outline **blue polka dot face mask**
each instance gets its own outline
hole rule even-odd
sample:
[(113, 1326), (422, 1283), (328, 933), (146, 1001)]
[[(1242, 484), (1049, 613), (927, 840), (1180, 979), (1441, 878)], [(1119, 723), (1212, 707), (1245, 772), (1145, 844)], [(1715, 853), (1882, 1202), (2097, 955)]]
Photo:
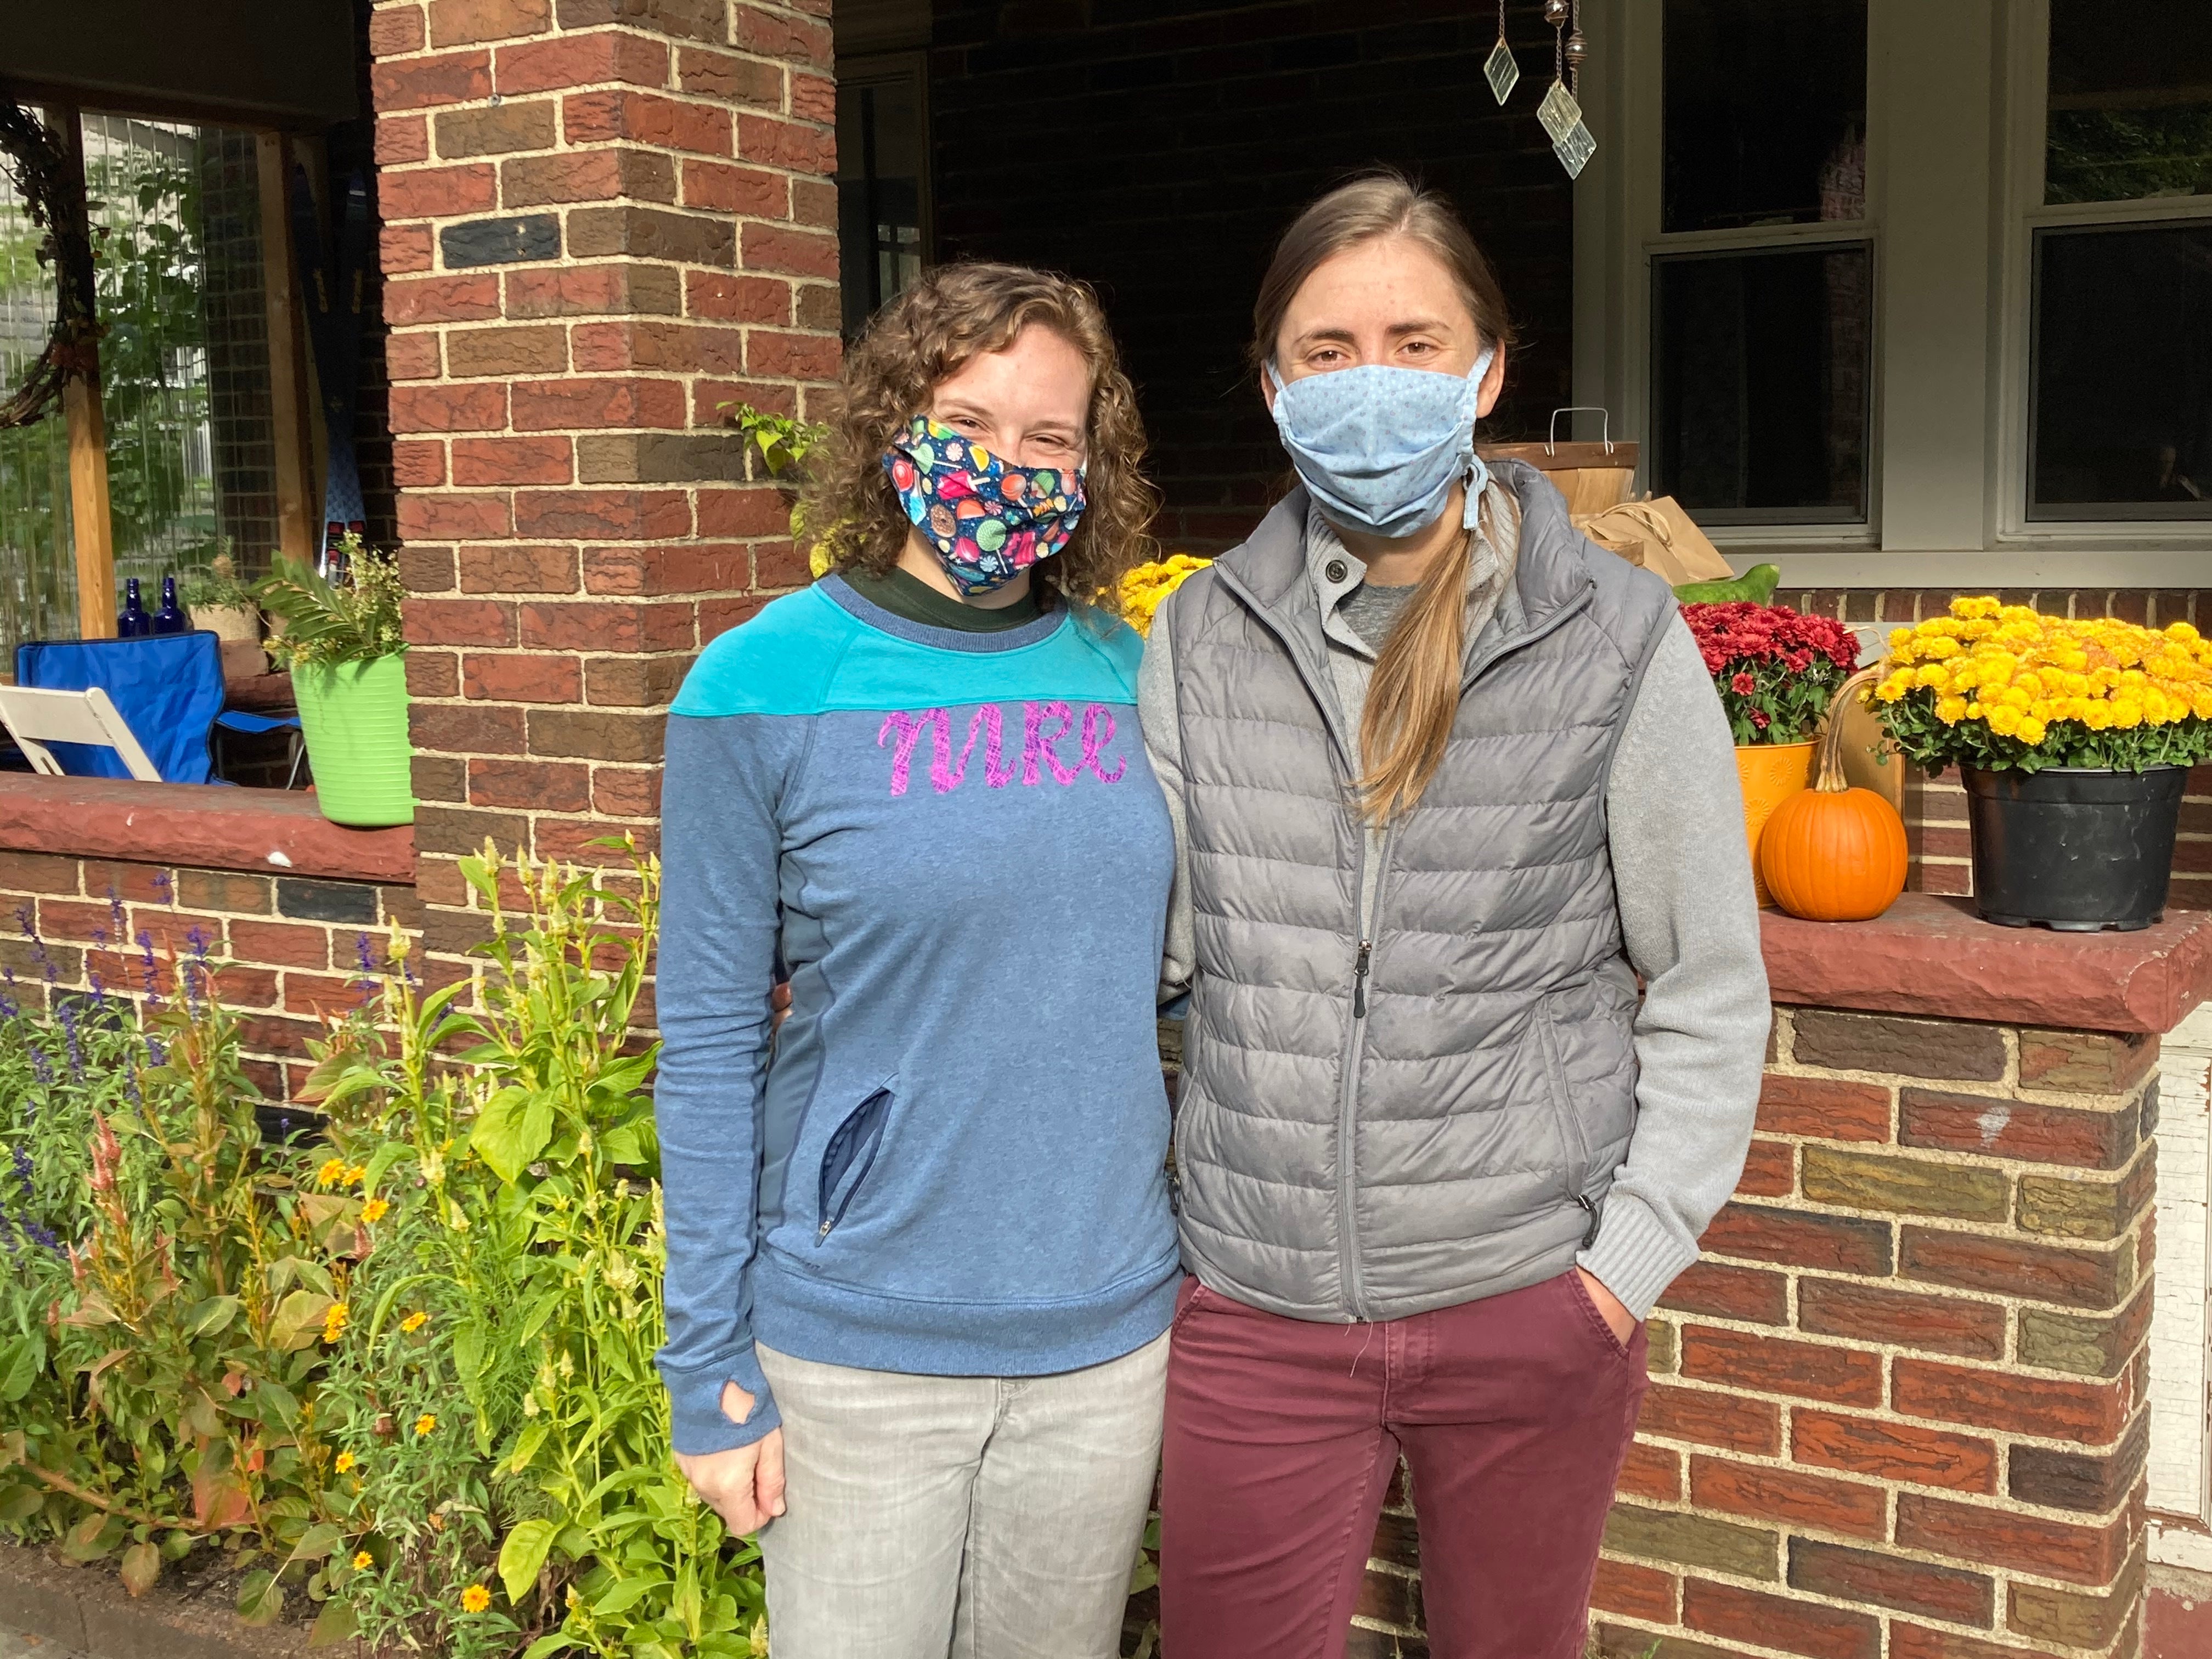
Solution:
[(1494, 357), (1486, 345), (1468, 376), (1376, 364), (1312, 374), (1285, 383), (1270, 362), (1267, 371), (1276, 393), (1272, 411), (1281, 441), (1304, 483), (1330, 521), (1346, 528), (1392, 538), (1409, 536), (1437, 521), (1455, 483), (1467, 484), (1466, 525), (1474, 526), (1488, 472), (1474, 452), (1474, 428), (1482, 381)]

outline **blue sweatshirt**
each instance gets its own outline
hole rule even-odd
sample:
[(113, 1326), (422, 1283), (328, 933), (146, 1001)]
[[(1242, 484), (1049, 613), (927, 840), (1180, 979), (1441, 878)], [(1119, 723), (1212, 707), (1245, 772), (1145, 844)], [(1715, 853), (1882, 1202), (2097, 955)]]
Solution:
[[(1170, 1116), (1157, 1056), (1155, 993), (1174, 854), (1171, 829), (1133, 707), (1140, 641), (1119, 623), (1061, 608), (1001, 633), (963, 634), (899, 619), (832, 575), (714, 641), (686, 678), (668, 726), (663, 807), (664, 889), (656, 1003), (665, 1042), (655, 1096), (665, 1196), (667, 1342), (657, 1359), (672, 1401), (675, 1448), (695, 1455), (750, 1443), (780, 1422), (752, 1345), (826, 1363), (916, 1374), (1038, 1376), (1103, 1362), (1138, 1348), (1167, 1328), (1179, 1273), (1164, 1171)], [(791, 975), (793, 1010), (771, 1048), (768, 1000), (779, 958)], [(719, 1409), (726, 1380), (761, 1402), (742, 1425)]]

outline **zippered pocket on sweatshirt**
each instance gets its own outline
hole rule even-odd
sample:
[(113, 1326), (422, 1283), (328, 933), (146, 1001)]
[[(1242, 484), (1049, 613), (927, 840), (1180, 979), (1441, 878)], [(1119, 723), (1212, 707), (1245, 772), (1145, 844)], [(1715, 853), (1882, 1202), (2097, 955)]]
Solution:
[(833, 1131), (824, 1148), (819, 1175), (817, 1245), (825, 1241), (844, 1218), (869, 1174), (878, 1153), (894, 1097), (887, 1084), (871, 1093)]

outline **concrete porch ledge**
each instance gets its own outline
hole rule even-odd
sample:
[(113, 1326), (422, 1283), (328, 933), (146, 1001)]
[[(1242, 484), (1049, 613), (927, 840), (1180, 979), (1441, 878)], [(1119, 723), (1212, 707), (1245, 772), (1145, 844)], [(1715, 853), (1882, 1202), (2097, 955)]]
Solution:
[(2212, 912), (2168, 909), (2165, 921), (2141, 932), (2087, 934), (2001, 927), (1979, 920), (1970, 900), (1908, 892), (1879, 920), (1848, 924), (1808, 922), (1771, 909), (1761, 913), (1763, 943), (1773, 1000), (1782, 1004), (2086, 1031), (2163, 1034), (2212, 994)]
[(412, 829), (352, 830), (328, 822), (310, 793), (10, 774), (0, 775), (0, 849), (190, 867), (409, 885), (416, 879)]

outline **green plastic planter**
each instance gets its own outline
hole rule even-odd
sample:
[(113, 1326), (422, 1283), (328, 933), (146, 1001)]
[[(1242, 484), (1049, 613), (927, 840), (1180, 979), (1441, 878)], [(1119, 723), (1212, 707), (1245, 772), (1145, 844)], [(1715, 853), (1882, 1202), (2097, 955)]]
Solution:
[(321, 811), (331, 822), (354, 828), (380, 828), (413, 823), (414, 813), (404, 655), (393, 654), (367, 662), (298, 665), (293, 671), (293, 684)]

